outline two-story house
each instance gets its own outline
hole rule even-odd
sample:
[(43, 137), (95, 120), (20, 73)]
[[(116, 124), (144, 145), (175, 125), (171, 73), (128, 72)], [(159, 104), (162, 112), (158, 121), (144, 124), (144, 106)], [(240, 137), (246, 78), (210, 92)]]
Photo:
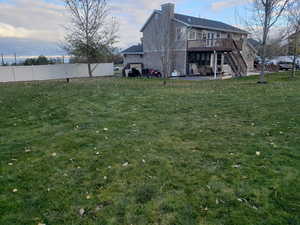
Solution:
[[(246, 75), (248, 71), (253, 70), (256, 51), (253, 46), (247, 42), (248, 32), (221, 22), (178, 14), (175, 13), (175, 5), (171, 3), (163, 4), (161, 10), (155, 10), (143, 26), (141, 30), (143, 34), (142, 43), (131, 47), (123, 51), (124, 61), (124, 65), (133, 64), (142, 64), (144, 68), (160, 70), (161, 72), (163, 68), (161, 57), (165, 52), (160, 42), (164, 41), (164, 36), (170, 35), (170, 40), (171, 44), (168, 45), (171, 51), (171, 71), (176, 71), (182, 75), (188, 75), (223, 74), (225, 73), (237, 75)], [(167, 24), (170, 28), (167, 35), (162, 27)]]
[(290, 55), (294, 55), (296, 53), (298, 56), (300, 53), (300, 32), (297, 32), (293, 34), (288, 37), (288, 54)]

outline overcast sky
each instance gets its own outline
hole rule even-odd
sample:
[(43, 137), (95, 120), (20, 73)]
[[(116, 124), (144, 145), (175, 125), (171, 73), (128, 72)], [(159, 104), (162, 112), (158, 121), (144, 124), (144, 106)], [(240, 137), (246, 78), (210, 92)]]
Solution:
[[(3, 52), (4, 47), (1, 43), (2, 38), (6, 40), (6, 49), (8, 48), (7, 41), (11, 37), (11, 45), (8, 52), (14, 51), (13, 46), (18, 46), (25, 39), (34, 45), (35, 41), (47, 41), (48, 44), (53, 46), (63, 40), (64, 34), (63, 26), (67, 20), (65, 8), (61, 0), (0, 0), (0, 53)], [(111, 8), (112, 15), (116, 17), (120, 25), (120, 30), (119, 34), (120, 40), (117, 46), (125, 48), (132, 44), (138, 43), (141, 36), (139, 31), (142, 26), (154, 9), (159, 9), (162, 3), (171, 2), (176, 3), (176, 12), (189, 15), (222, 21), (234, 25), (238, 25), (236, 13), (242, 14), (245, 9), (247, 0), (108, 0)], [(27, 46), (21, 46), (24, 50)]]

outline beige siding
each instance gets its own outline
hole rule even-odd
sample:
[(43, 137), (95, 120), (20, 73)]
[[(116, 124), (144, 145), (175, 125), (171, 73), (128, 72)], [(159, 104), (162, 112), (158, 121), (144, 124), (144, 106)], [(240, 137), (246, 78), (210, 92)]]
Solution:
[(143, 56), (139, 55), (125, 55), (124, 58), (124, 64), (125, 66), (130, 63), (143, 63)]

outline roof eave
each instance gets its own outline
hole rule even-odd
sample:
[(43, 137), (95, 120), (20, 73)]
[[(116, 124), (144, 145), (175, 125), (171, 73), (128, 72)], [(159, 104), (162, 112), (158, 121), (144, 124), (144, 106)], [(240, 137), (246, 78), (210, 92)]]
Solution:
[(123, 55), (126, 55), (124, 54), (129, 55), (142, 55), (145, 53), (143, 52), (122, 52)]

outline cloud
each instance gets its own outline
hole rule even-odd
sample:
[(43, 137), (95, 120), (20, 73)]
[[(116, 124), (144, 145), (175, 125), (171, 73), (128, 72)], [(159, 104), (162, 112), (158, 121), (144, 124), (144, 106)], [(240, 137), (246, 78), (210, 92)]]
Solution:
[[(0, 38), (23, 38), (40, 41), (41, 40), (45, 40), (51, 42), (59, 42), (63, 40), (65, 33), (63, 26), (67, 23), (68, 19), (66, 10), (63, 4), (58, 3), (62, 1), (30, 0), (16, 0), (2, 1), (0, 0), (0, 15), (1, 19), (0, 24)], [(112, 15), (117, 18), (120, 24), (119, 38), (120, 42), (116, 45), (123, 48), (127, 47), (132, 44), (139, 42), (141, 37), (140, 29), (154, 9), (159, 9), (161, 4), (168, 2), (178, 3), (185, 0), (111, 0), (109, 2)]]
[(223, 10), (223, 9), (232, 7), (245, 4), (249, 2), (249, 0), (221, 0), (223, 1), (219, 1), (214, 3), (213, 2), (211, 6), (212, 10), (217, 11)]
[(55, 41), (63, 37), (63, 33), (64, 33), (62, 25), (64, 24), (65, 18), (65, 10), (63, 6), (58, 5), (51, 3), (44, 2), (43, 0), (15, 0), (8, 2), (0, 2), (1, 14), (0, 33), (0, 37), (9, 37), (30, 38), (40, 40), (48, 40)]
[(114, 2), (111, 7), (113, 13), (117, 18), (120, 23), (120, 41), (121, 39), (120, 46), (123, 47), (127, 47), (132, 44), (140, 41), (141, 33), (139, 32), (141, 28), (151, 14), (155, 9), (159, 9), (162, 4), (169, 2), (176, 3), (184, 1), (182, 0), (138, 0), (140, 1), (132, 0), (120, 0)]
[(0, 37), (3, 38), (30, 38), (38, 40), (44, 40), (53, 41), (57, 39), (57, 35), (53, 32), (49, 30), (42, 30), (30, 29), (22, 27), (15, 27), (11, 25), (2, 23), (0, 23)]

